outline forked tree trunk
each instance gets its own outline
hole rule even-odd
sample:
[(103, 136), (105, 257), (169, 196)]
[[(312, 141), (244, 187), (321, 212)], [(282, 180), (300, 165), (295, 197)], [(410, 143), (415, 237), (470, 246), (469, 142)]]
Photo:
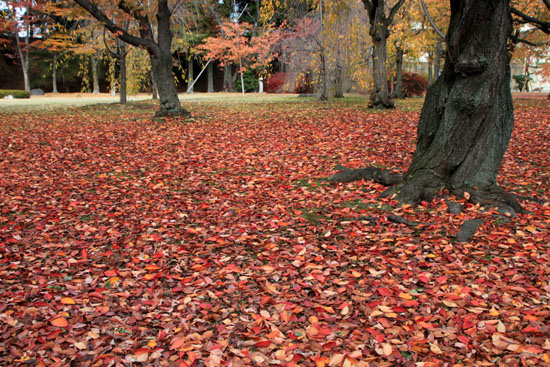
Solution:
[(397, 12), (403, 4), (404, 0), (397, 0), (387, 14), (386, 9), (386, 0), (362, 0), (369, 16), (370, 25), (369, 28), (369, 34), (372, 40), (373, 46), (373, 76), (374, 86), (370, 98), (370, 104), (376, 108), (394, 108), (394, 103), (390, 96), (387, 83), (386, 66), (387, 48), (386, 44), (389, 33), (389, 29)]
[(522, 210), (515, 198), (497, 187), (497, 174), (513, 130), (513, 108), (510, 87), (510, 71), (507, 44), (512, 28), (509, 0), (451, 0), (451, 18), (447, 38), (447, 56), (442, 74), (428, 91), (419, 122), (416, 152), (406, 175), (406, 183), (401, 187), (397, 198), (402, 201), (416, 203), (422, 200), (429, 200), (437, 190), (444, 186), (459, 196), (468, 191), (475, 201), (507, 204), (517, 211)]

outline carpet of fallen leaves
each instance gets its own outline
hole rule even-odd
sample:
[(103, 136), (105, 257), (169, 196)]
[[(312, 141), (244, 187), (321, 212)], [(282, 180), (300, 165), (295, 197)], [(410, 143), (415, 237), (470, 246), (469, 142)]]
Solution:
[[(300, 103), (242, 104), (189, 104), (195, 119), (187, 121), (152, 121), (153, 106), (138, 104), (132, 107), (100, 106), (68, 111), (0, 114), (0, 366), (74, 366), (536, 366), (550, 365), (550, 108), (548, 100), (517, 105), (515, 131), (501, 171), (500, 183), (510, 191), (547, 202), (522, 201), (530, 213), (513, 217), (455, 199), (466, 207), (462, 215), (449, 214), (443, 196), (415, 208), (376, 198), (384, 188), (371, 182), (329, 185), (322, 179), (334, 173), (337, 164), (353, 167), (376, 165), (404, 170), (412, 157), (418, 111), (371, 112), (354, 102), (323, 104), (309, 101)], [(480, 218), (485, 221), (468, 244), (452, 240), (466, 219)], [(416, 227), (388, 221), (388, 215), (400, 215)]]

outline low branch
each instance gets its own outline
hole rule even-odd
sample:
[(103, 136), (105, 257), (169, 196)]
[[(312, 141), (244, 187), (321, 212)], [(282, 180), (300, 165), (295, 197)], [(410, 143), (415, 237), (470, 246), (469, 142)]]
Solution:
[(139, 47), (143, 47), (147, 49), (156, 51), (158, 47), (154, 41), (150, 39), (145, 39), (131, 35), (115, 23), (101, 10), (94, 4), (87, 0), (74, 0), (74, 2), (78, 4), (97, 20), (104, 24), (107, 29), (113, 33), (117, 35), (117, 37), (129, 44)]
[(522, 12), (514, 7), (511, 7), (511, 12), (517, 16), (521, 18), (515, 20), (519, 22), (526, 24), (531, 24), (543, 32), (547, 34), (550, 34), (550, 22), (546, 22), (528, 15)]

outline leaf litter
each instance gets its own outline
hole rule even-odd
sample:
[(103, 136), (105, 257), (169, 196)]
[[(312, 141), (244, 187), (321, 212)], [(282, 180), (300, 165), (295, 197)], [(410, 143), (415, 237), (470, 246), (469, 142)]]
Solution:
[[(550, 109), (547, 101), (517, 107), (515, 132), (501, 169), (500, 183), (512, 192), (536, 197), (541, 202), (523, 201), (530, 213), (513, 218), (466, 202), (465, 198), (450, 198), (464, 207), (462, 214), (450, 214), (444, 195), (416, 208), (376, 197), (385, 189), (372, 181), (330, 185), (325, 181), (339, 164), (354, 168), (373, 164), (404, 171), (412, 158), (418, 112), (398, 111), (373, 113), (352, 102), (321, 109), (315, 102), (220, 106), (212, 104), (189, 106), (196, 118), (193, 122), (150, 122), (148, 109), (96, 114), (93, 108), (56, 113), (24, 113), (1, 116), (0, 143), (0, 365), (72, 366), (393, 366), (550, 365), (550, 218), (549, 193)], [(469, 242), (457, 242), (454, 238), (466, 220), (482, 219), (483, 223)]]

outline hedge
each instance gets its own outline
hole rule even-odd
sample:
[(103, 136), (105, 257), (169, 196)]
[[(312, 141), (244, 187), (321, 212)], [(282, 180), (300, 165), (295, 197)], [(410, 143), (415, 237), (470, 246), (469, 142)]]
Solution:
[(30, 94), (28, 91), (20, 90), (1, 90), (0, 88), (0, 98), (3, 98), (9, 95), (12, 95), (14, 99), (15, 98), (30, 98)]

